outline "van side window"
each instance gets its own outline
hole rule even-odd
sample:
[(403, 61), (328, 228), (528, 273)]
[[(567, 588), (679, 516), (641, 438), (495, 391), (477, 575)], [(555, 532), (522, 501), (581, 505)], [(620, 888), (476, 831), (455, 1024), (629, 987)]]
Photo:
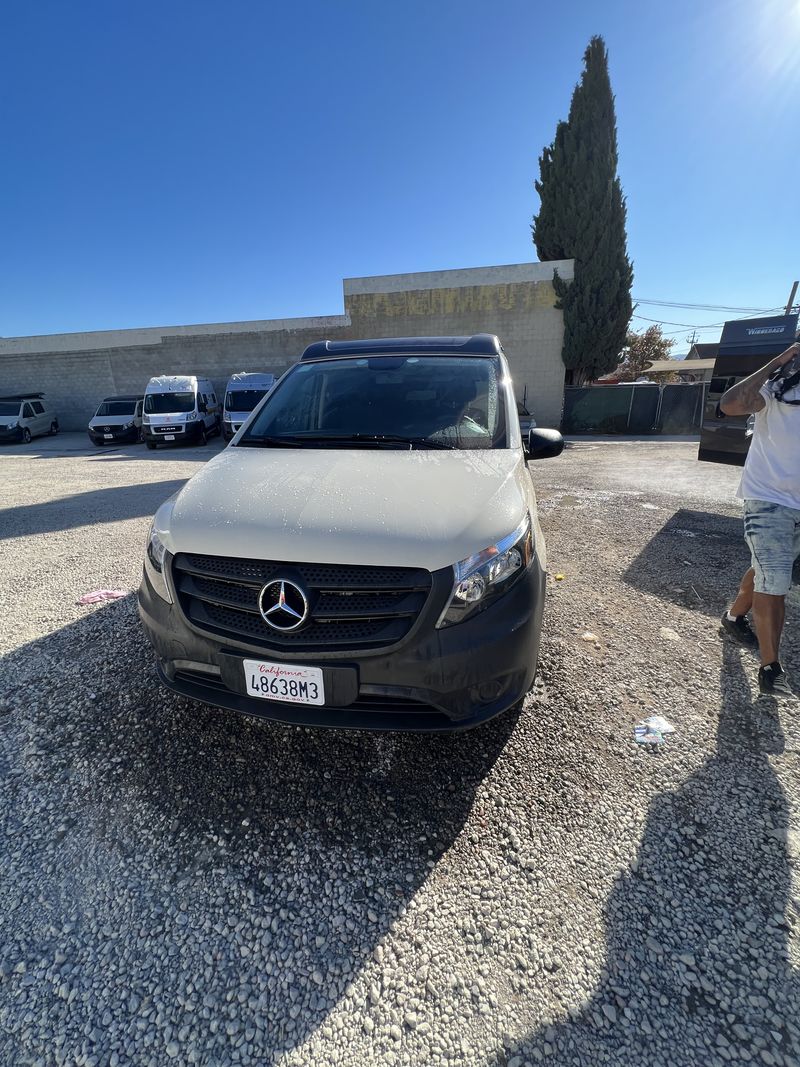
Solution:
[(33, 418), (33, 411), (29, 403), (25, 403), (23, 406), (23, 418)]
[(33, 401), (32, 403), (33, 411), (37, 414), (44, 414), (44, 407), (42, 403), (38, 401)]

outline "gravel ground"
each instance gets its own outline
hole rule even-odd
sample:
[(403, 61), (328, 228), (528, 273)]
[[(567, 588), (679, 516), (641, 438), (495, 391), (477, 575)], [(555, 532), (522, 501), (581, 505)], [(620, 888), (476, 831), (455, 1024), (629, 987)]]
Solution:
[[(542, 1062), (558, 1065), (800, 1064), (800, 783), (797, 760), (800, 727), (793, 708), (756, 699), (756, 660), (718, 637), (717, 619), (747, 562), (733, 491), (738, 471), (695, 463), (696, 443), (574, 442), (561, 458), (533, 465), (550, 557), (549, 597), (539, 679), (523, 710), (463, 736), (368, 735), (278, 727), (186, 702), (158, 688), (131, 596), (110, 605), (78, 608), (76, 596), (95, 587), (135, 588), (150, 514), (215, 448), (148, 454), (138, 449), (89, 453), (76, 436), (1, 451), (0, 627), (0, 1063), (16, 1065), (444, 1065), (515, 1067)], [(677, 730), (657, 752), (633, 744), (633, 724), (652, 711), (665, 715)], [(797, 596), (788, 603), (785, 662), (800, 682)]]

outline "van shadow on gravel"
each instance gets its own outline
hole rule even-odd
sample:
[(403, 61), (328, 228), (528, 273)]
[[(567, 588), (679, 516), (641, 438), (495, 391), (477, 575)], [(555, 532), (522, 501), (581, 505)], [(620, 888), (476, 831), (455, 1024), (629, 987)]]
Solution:
[[(384, 735), (280, 727), (182, 700), (159, 687), (131, 596), (7, 656), (0, 664), (0, 846), (6, 868), (0, 887), (0, 1002), (0, 1061), (19, 1062), (22, 1054), (49, 1055), (41, 1025), (24, 1019), (48, 1019), (50, 1033), (64, 1032), (66, 1048), (93, 1050), (104, 1063), (113, 1048), (122, 1061), (153, 1030), (153, 1052), (161, 1056), (169, 1035), (180, 1034), (181, 1057), (191, 1045), (203, 1050), (203, 1062), (226, 1063), (246, 1032), (259, 1051), (253, 1062), (268, 1063), (281, 1051), (295, 1047), (323, 1023), (462, 829), (476, 793), (515, 727), (510, 714), (477, 731), (450, 736)], [(63, 953), (66, 989), (89, 990), (86, 998), (55, 995), (63, 976), (50, 972)], [(26, 975), (13, 971), (24, 960)], [(353, 1009), (367, 1012), (363, 998)]]
[(187, 479), (181, 478), (148, 483), (99, 488), (48, 501), (0, 510), (0, 539), (26, 537), (152, 515), (167, 498), (182, 488)]
[(651, 804), (637, 859), (621, 876), (605, 907), (607, 955), (600, 984), (589, 1002), (576, 1008), (571, 1018), (530, 1034), (516, 1048), (506, 1047), (491, 1061), (493, 1067), (545, 1061), (556, 1067), (605, 1063), (620, 1067), (686, 1067), (722, 1063), (720, 1049), (726, 1050), (725, 1061), (775, 1064), (800, 1062), (800, 978), (789, 961), (786, 923), (800, 924), (800, 900), (792, 896), (790, 862), (800, 863), (796, 840), (790, 832), (787, 800), (768, 758), (784, 751), (779, 715), (788, 713), (765, 702), (753, 703), (738, 649), (725, 644), (721, 677), (722, 696), (715, 754), (675, 792), (658, 795)]

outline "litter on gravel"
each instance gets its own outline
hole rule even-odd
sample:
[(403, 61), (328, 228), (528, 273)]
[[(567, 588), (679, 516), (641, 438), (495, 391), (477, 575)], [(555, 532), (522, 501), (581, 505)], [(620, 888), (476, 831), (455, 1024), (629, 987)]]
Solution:
[(122, 590), (110, 590), (104, 589), (95, 591), (82, 595), (76, 603), (83, 605), (91, 604), (106, 601), (111, 601), (125, 597), (128, 591)]
[(666, 736), (675, 732), (675, 728), (662, 716), (656, 714), (636, 724), (634, 728), (634, 738), (637, 744), (649, 744), (658, 745), (663, 743)]

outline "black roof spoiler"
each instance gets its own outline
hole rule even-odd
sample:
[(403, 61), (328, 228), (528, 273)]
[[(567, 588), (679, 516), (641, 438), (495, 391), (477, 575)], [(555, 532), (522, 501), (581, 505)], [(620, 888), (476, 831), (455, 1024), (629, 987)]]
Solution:
[(0, 401), (23, 401), (33, 399), (43, 399), (45, 395), (43, 392), (23, 392), (25, 393), (0, 395)]
[(387, 338), (337, 341), (323, 340), (307, 346), (301, 357), (301, 361), (306, 361), (358, 356), (389, 354), (461, 355), (471, 356), (500, 355), (503, 350), (497, 335), (481, 333), (470, 336), (423, 337)]

